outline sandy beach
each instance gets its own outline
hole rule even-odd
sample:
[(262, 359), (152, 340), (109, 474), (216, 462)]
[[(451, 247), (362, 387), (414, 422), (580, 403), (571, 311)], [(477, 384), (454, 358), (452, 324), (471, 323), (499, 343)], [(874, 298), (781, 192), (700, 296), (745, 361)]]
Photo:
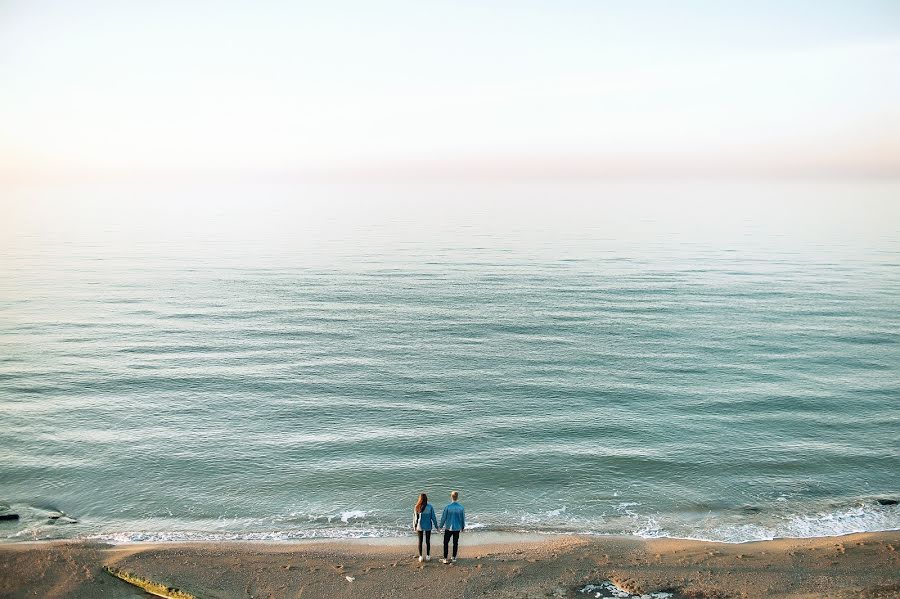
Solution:
[[(106, 565), (206, 598), (251, 597), (568, 597), (641, 596), (681, 598), (770, 597), (888, 598), (900, 596), (900, 531), (811, 539), (790, 539), (738, 544), (728, 544), (664, 539), (650, 540), (621, 537), (550, 536), (474, 533), (463, 536), (459, 562), (445, 566), (436, 559), (423, 565), (415, 560), (412, 539), (329, 541), (276, 544), (244, 543), (203, 543), (110, 545), (75, 542), (18, 543), (0, 546), (0, 597), (124, 598), (145, 596), (143, 592), (103, 571)], [(619, 589), (601, 585), (609, 581)]]

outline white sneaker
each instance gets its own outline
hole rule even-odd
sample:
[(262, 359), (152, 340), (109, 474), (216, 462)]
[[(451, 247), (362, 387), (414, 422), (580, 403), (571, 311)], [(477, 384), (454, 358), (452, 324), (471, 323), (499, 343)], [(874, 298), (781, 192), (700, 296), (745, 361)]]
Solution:
[(428, 554), (425, 558), (426, 563), (427, 562), (430, 562), (431, 560), (430, 554), (429, 556)]
[(421, 556), (420, 555), (417, 559), (420, 563), (424, 561), (424, 558)]
[(452, 557), (454, 558), (451, 558), (451, 562), (454, 563), (458, 562), (456, 557)]
[(443, 564), (447, 564), (452, 563), (447, 559), (445, 558), (441, 560), (442, 565)]

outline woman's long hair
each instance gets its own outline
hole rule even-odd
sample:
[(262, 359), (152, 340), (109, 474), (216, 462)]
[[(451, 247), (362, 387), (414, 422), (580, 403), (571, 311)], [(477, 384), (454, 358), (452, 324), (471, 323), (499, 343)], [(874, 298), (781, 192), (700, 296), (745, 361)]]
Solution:
[(421, 513), (426, 505), (427, 505), (428, 501), (427, 495), (425, 493), (421, 493), (415, 506), (415, 513)]

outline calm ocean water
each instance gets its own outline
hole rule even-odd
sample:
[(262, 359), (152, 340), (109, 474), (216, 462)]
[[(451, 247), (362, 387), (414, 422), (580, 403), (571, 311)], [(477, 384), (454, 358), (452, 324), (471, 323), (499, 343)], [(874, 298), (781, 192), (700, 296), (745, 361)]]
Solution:
[[(416, 494), (425, 490), (439, 508), (451, 489), (459, 489), (472, 526), (493, 530), (531, 530), (688, 537), (732, 541), (900, 528), (900, 507), (876, 502), (900, 496), (900, 183), (748, 184), (334, 185), (23, 187), (5, 191), (0, 250), (0, 501), (23, 516), (18, 522), (0, 522), (0, 539), (88, 537), (115, 541), (220, 538), (271, 539), (406, 534)], [(57, 509), (78, 522), (47, 519)]]

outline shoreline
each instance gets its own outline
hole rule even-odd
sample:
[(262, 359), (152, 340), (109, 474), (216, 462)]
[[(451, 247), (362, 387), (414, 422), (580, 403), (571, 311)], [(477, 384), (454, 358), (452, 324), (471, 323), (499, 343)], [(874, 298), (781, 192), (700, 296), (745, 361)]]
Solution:
[[(622, 534), (591, 533), (560, 531), (492, 530), (475, 529), (466, 531), (467, 545), (473, 546), (488, 545), (501, 545), (509, 543), (538, 543), (555, 539), (580, 538), (587, 540), (631, 540), (639, 542), (668, 541), (717, 544), (729, 546), (743, 546), (749, 544), (788, 541), (811, 541), (843, 538), (858, 535), (878, 535), (896, 533), (900, 534), (900, 528), (873, 531), (855, 531), (826, 535), (803, 537), (778, 537), (740, 541), (724, 541), (699, 538), (668, 536), (646, 536)], [(235, 544), (283, 546), (281, 545), (339, 544), (394, 547), (405, 546), (415, 542), (416, 536), (412, 534), (395, 534), (397, 535), (349, 537), (316, 537), (285, 539), (246, 539), (236, 538), (220, 539), (210, 538), (114, 542), (100, 537), (82, 537), (24, 540), (0, 539), (0, 551), (5, 547), (29, 545), (35, 546), (79, 544), (115, 547), (126, 547)], [(442, 538), (442, 534), (436, 532), (431, 539)]]
[(138, 589), (102, 571), (105, 565), (205, 597), (542, 597), (604, 597), (605, 587), (586, 587), (611, 582), (620, 590), (635, 594), (668, 593), (670, 598), (767, 597), (803, 598), (900, 597), (900, 530), (802, 539), (781, 539), (740, 543), (630, 537), (483, 532), (462, 534), (459, 561), (445, 566), (436, 561), (442, 550), (440, 534), (432, 538), (432, 562), (416, 562), (414, 537), (354, 539), (311, 539), (298, 541), (152, 542), (117, 545), (70, 540), (24, 541), (0, 544), (0, 597), (134, 597)]

